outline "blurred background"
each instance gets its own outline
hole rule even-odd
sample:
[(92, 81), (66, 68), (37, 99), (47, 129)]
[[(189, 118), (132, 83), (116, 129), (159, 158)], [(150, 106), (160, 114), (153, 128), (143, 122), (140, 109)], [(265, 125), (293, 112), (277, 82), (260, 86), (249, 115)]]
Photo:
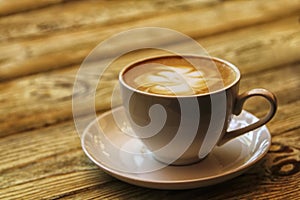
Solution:
[[(207, 50), (210, 55), (227, 60), (239, 67), (243, 75), (241, 92), (251, 87), (263, 87), (270, 82), (266, 79), (278, 79), (272, 84), (266, 88), (278, 93), (278, 86), (284, 84), (286, 73), (290, 73), (288, 69), (281, 72), (279, 77), (258, 73), (257, 69), (265, 71), (275, 66), (284, 66), (295, 63), (299, 60), (299, 9), (300, 5), (298, 0), (268, 0), (264, 1), (256, 0), (227, 1), (215, 0), (188, 0), (184, 1), (176, 0), (164, 1), (160, 0), (146, 1), (108, 1), (86, 0), (82, 1), (74, 0), (46, 0), (40, 1), (26, 0), (22, 1), (12, 0), (1, 0), (0, 5), (0, 68), (1, 92), (1, 106), (3, 111), (0, 117), (0, 134), (7, 134), (12, 132), (25, 130), (72, 118), (71, 107), (71, 101), (72, 87), (75, 75), (85, 57), (101, 42), (120, 32), (134, 28), (151, 26), (169, 28), (186, 34), (194, 39)], [(110, 101), (104, 98), (110, 94), (108, 90), (98, 91), (96, 104), (97, 110), (108, 109)], [(185, 44), (175, 40), (165, 38), (160, 42), (187, 48)], [(289, 81), (287, 88), (281, 91), (283, 96), (296, 93), (293, 89), (293, 82)], [(107, 85), (114, 84), (117, 79), (118, 70), (108, 75)], [(117, 44), (113, 44), (106, 56), (113, 55), (121, 49)], [(127, 55), (127, 60), (118, 65), (118, 69), (135, 59)], [(257, 76), (257, 79), (246, 80), (252, 76)], [(13, 124), (18, 119), (18, 125)]]

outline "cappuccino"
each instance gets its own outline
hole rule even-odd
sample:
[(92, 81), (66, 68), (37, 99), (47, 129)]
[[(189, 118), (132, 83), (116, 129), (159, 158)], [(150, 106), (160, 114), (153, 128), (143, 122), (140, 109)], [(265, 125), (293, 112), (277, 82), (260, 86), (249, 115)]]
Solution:
[[(216, 58), (201, 56), (184, 56), (174, 55), (151, 58), (137, 62), (126, 67), (119, 73), (119, 80), (123, 106), (133, 131), (136, 135), (151, 152), (156, 159), (167, 164), (182, 165), (191, 164), (199, 161), (206, 157), (216, 145), (221, 145), (241, 135), (264, 125), (273, 117), (276, 111), (277, 105), (275, 95), (264, 89), (253, 89), (239, 95), (239, 90), (240, 72), (235, 66), (226, 61)], [(268, 114), (254, 123), (242, 128), (231, 131), (227, 130), (232, 115), (238, 115), (242, 112), (244, 102), (248, 99), (256, 96), (263, 97), (270, 103), (270, 108)]]
[(123, 75), (123, 78), (126, 83), (133, 88), (144, 92), (163, 95), (174, 95), (178, 96), (204, 94), (220, 90), (234, 82), (235, 78), (235, 72), (229, 67), (222, 63), (208, 59), (203, 59), (201, 60), (190, 57), (186, 59), (183, 57), (166, 57), (160, 58), (151, 59), (137, 63), (128, 68)]

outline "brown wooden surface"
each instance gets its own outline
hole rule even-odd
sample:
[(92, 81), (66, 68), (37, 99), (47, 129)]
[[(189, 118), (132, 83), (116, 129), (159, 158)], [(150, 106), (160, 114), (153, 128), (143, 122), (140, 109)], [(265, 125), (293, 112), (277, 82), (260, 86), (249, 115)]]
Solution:
[[(252, 0), (230, 1), (206, 0), (170, 1), (152, 0), (135, 1), (131, 0), (121, 1), (80, 1), (48, 0), (42, 1), (28, 0), (24, 1), (4, 0), (0, 2), (0, 149), (0, 199), (169, 199), (297, 199), (300, 195), (300, 57), (300, 0)], [(279, 99), (279, 107), (276, 116), (268, 125), (272, 138), (272, 146), (264, 160), (242, 175), (232, 180), (211, 187), (182, 191), (165, 191), (147, 189), (127, 184), (117, 180), (106, 174), (86, 157), (81, 148), (72, 117), (72, 92), (76, 73), (82, 61), (96, 45), (116, 33), (136, 27), (155, 26), (170, 28), (191, 36), (203, 46), (211, 55), (225, 59), (237, 65), (242, 73), (241, 92), (257, 87), (262, 87), (273, 91)], [(96, 109), (99, 114), (105, 110), (109, 109), (112, 87), (116, 84), (118, 71), (126, 64), (137, 58), (156, 53), (150, 51), (133, 53), (114, 63), (113, 70), (105, 74), (101, 88), (96, 93)], [(266, 112), (265, 103), (249, 100), (245, 108), (259, 117)], [(178, 46), (182, 48), (192, 48), (170, 38), (162, 42), (167, 46)], [(106, 50), (112, 56), (119, 49), (117, 44)], [(83, 80), (83, 84), (89, 85), (89, 80)]]

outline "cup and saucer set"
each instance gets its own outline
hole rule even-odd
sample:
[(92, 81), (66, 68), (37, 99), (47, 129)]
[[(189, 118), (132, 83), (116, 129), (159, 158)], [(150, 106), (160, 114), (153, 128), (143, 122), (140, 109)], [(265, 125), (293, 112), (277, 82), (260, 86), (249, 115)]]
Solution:
[[(238, 95), (238, 87), (240, 79), (240, 72), (234, 65), (218, 58), (195, 56), (186, 56), (184, 60), (178, 56), (161, 56), (140, 61), (126, 67), (120, 72), (119, 79), (123, 104), (100, 115), (86, 127), (81, 136), (81, 144), (86, 156), (107, 173), (118, 179), (131, 184), (148, 188), (177, 190), (203, 187), (220, 183), (238, 176), (259, 162), (267, 153), (271, 144), (271, 136), (265, 124), (274, 116), (277, 107), (276, 98), (271, 92), (263, 89), (254, 89)], [(152, 94), (151, 92), (139, 90), (125, 79), (133, 80), (139, 76), (139, 69), (142, 75), (152, 72), (146, 71), (141, 66), (158, 71), (162, 70), (152, 65), (187, 66), (191, 63), (196, 66), (209, 66), (210, 61), (221, 70), (226, 80), (228, 73), (234, 74), (228, 84), (218, 90), (202, 94), (185, 94), (178, 97), (169, 95)], [(256, 96), (264, 97), (271, 105), (268, 114), (260, 119), (243, 109), (243, 105), (246, 100)], [(156, 129), (157, 134), (148, 137), (152, 129)], [(181, 73), (185, 73), (187, 69), (177, 69)], [(194, 105), (199, 106), (199, 110), (190, 108)], [(194, 121), (197, 125), (197, 129), (192, 128)], [(199, 74), (191, 73), (193, 78)], [(163, 80), (158, 77), (151, 80)], [(143, 82), (148, 78), (142, 77)], [(168, 70), (168, 77), (172, 76)], [(192, 79), (190, 82), (195, 83)]]

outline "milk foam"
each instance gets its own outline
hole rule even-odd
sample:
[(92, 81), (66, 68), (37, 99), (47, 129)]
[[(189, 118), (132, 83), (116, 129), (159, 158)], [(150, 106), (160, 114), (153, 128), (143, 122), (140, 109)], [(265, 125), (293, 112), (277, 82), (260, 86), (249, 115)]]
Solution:
[(226, 64), (208, 59), (203, 59), (195, 57), (191, 57), (188, 61), (186, 59), (179, 57), (164, 57), (160, 58), (148, 60), (137, 63), (126, 69), (125, 73), (123, 75), (124, 81), (130, 86), (138, 90), (155, 94), (180, 96), (184, 95), (205, 94), (223, 89), (234, 82), (236, 79), (236, 72), (228, 66)]
[(152, 66), (151, 70), (142, 74), (134, 78), (133, 82), (137, 87), (138, 89), (143, 91), (157, 94), (176, 95), (185, 95), (202, 93), (207, 91), (207, 87), (206, 80), (203, 76), (203, 72), (196, 69), (190, 66), (170, 66), (162, 65), (164, 66), (157, 65), (159, 66)]

